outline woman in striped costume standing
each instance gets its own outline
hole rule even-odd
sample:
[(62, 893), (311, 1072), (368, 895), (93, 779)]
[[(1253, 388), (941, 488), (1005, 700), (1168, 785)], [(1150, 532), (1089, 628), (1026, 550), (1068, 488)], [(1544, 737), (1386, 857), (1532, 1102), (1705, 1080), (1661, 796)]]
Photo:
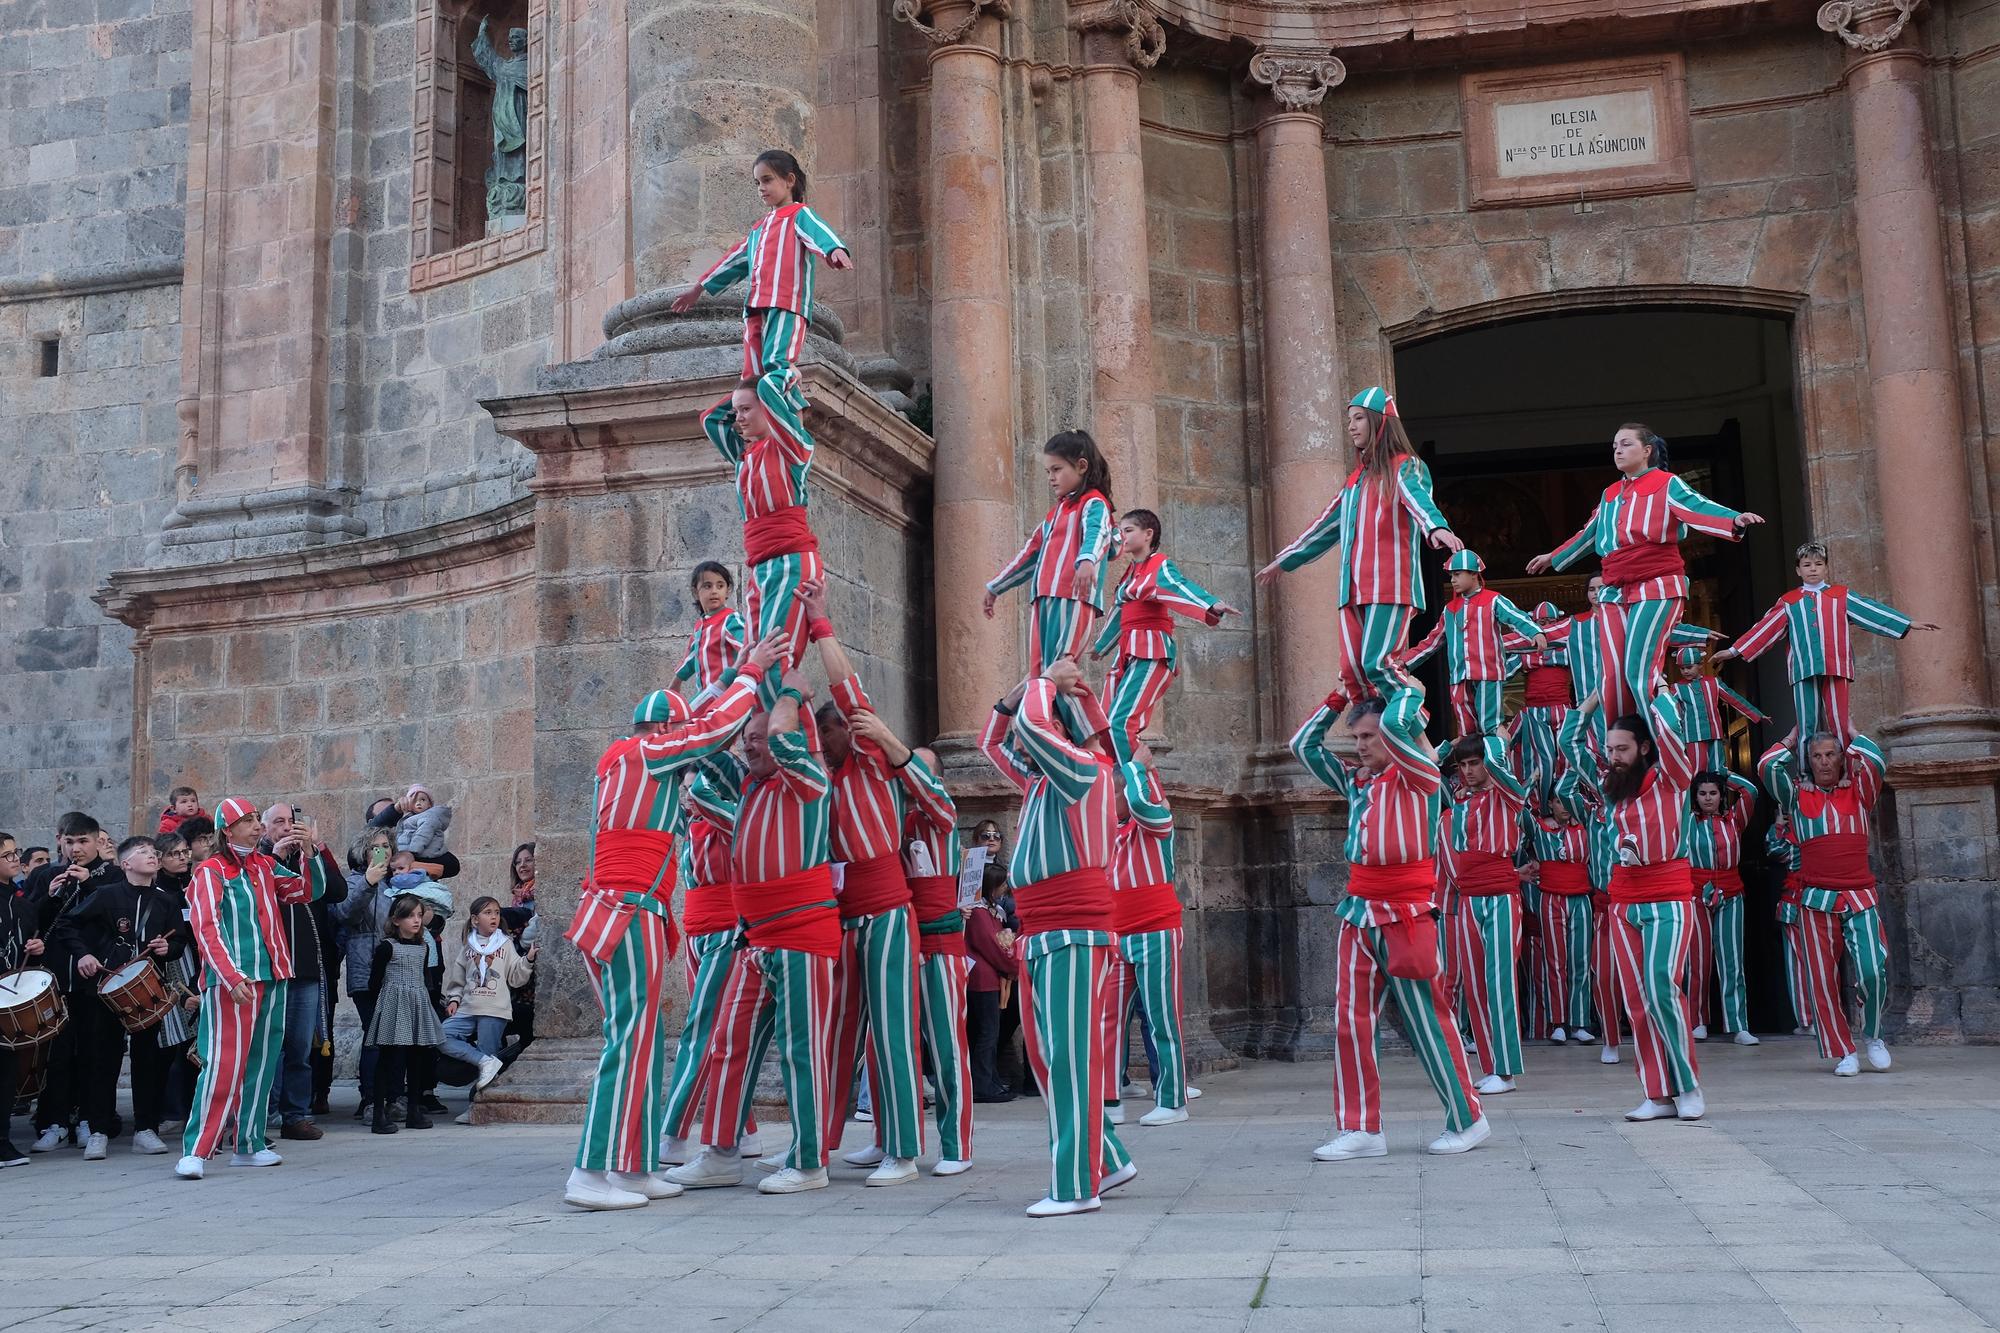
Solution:
[(746, 602), (753, 634), (758, 640), (782, 629), (791, 641), (787, 666), (797, 666), (806, 642), (807, 614), (798, 594), (802, 584), (823, 578), (824, 567), (808, 515), (808, 482), (816, 447), (805, 430), (776, 429), (776, 420), (746, 381), (704, 415), (702, 427), (725, 462), (732, 468), (744, 527), (744, 545), (751, 572)]
[[(1543, 625), (1551, 649), (1564, 651), (1571, 674), (1572, 697), (1577, 703), (1593, 694), (1603, 695), (1605, 684), (1605, 644), (1602, 637), (1605, 625), (1600, 608), (1605, 586), (1602, 576), (1592, 575), (1587, 584), (1586, 609)], [(1700, 647), (1722, 638), (1720, 633), (1681, 622), (1668, 631), (1667, 646), (1674, 649)], [(1593, 715), (1590, 742), (1600, 753), (1603, 747), (1606, 719), (1601, 709)], [(1506, 642), (1507, 652), (1518, 653), (1527, 648), (1526, 641), (1514, 636)], [(1622, 640), (1613, 645), (1619, 650), (1611, 660), (1622, 660)], [(1611, 631), (1616, 636), (1622, 635), (1622, 627)]]
[(1311, 773), (1349, 803), (1344, 853), (1348, 866), (1347, 895), (1336, 905), (1337, 927), (1334, 1008), (1334, 1137), (1312, 1154), (1320, 1162), (1384, 1156), (1376, 1030), (1385, 993), (1393, 994), (1420, 1062), (1446, 1111), (1446, 1131), (1430, 1144), (1432, 1154), (1458, 1154), (1480, 1146), (1491, 1134), (1470, 1081), (1465, 1054), (1442, 984), (1435, 907), (1437, 887), (1433, 845), (1442, 776), (1435, 758), (1421, 741), (1420, 714), (1396, 718), (1394, 706), (1371, 700), (1358, 705), (1348, 720), (1359, 764), (1351, 767), (1325, 743), (1328, 732), (1347, 707), (1346, 697), (1334, 691), (1291, 739), (1290, 748)]
[(1107, 1106), (1119, 1107), (1126, 1061), (1126, 1039), (1133, 1004), (1141, 1005), (1156, 1047), (1159, 1072), (1154, 1108), (1140, 1117), (1139, 1124), (1150, 1127), (1182, 1122), (1188, 1118), (1181, 1002), (1182, 907), (1177, 894), (1173, 814), (1152, 762), (1151, 750), (1140, 742), (1132, 760), (1119, 763), (1119, 807), (1111, 873), (1118, 953), (1112, 967), (1112, 995), (1106, 1009), (1112, 1057), (1106, 1093)]
[(1725, 706), (1753, 724), (1768, 721), (1768, 717), (1747, 699), (1726, 685), (1714, 671), (1714, 664), (1724, 658), (1718, 652), (1705, 668), (1701, 650), (1687, 646), (1676, 651), (1675, 660), (1680, 680), (1673, 687), (1674, 696), (1688, 734), (1684, 738), (1694, 750), (1704, 770), (1728, 772), (1727, 729), (1722, 713)]
[(1470, 549), (1455, 552), (1447, 562), (1447, 574), (1453, 594), (1425, 639), (1400, 655), (1404, 666), (1416, 666), (1442, 646), (1445, 650), (1452, 711), (1460, 738), (1498, 733), (1501, 726), (1503, 689), (1508, 670), (1503, 647), (1503, 631), (1511, 630), (1539, 652), (1549, 647), (1540, 627), (1505, 596), (1483, 586), (1484, 562)]
[(673, 691), (653, 691), (634, 708), (634, 735), (612, 742), (596, 765), (590, 872), (566, 937), (581, 951), (603, 1008), (603, 1048), (592, 1084), (576, 1158), (563, 1198), (569, 1205), (592, 1211), (634, 1208), (681, 1191), (655, 1174), (664, 1122), (662, 1079), (666, 1066), (661, 1010), (666, 968), (680, 942), (670, 909), (675, 885), (674, 838), (683, 779), (696, 762), (724, 753), (750, 715), (760, 679), (782, 654), (784, 641), (773, 635), (751, 650), (736, 681), (696, 717)]
[(1108, 725), (1073, 659), (1062, 657), (997, 703), (980, 738), (980, 748), (1024, 799), (1009, 869), (1019, 915), (1023, 1021), (1028, 1059), (1043, 1093), (1049, 1119), (1052, 1161), (1049, 1194), (1026, 1210), (1033, 1218), (1098, 1211), (1101, 1193), (1128, 1183), (1138, 1171), (1100, 1104), (1111, 1058), (1104, 1015), (1115, 951), (1113, 893), (1107, 873), (1115, 840), (1115, 764), (1097, 739)]
[(1133, 508), (1120, 519), (1121, 552), (1131, 560), (1114, 596), (1116, 615), (1106, 618), (1091, 652), (1099, 660), (1115, 646), (1119, 653), (1103, 684), (1114, 752), (1121, 765), (1130, 762), (1141, 737), (1177, 672), (1178, 651), (1173, 622), (1174, 614), (1215, 627), (1225, 615), (1241, 614), (1187, 577), (1159, 547), (1162, 523), (1153, 511)]
[(1523, 825), (1539, 891), (1541, 931), (1541, 966), (1536, 983), (1543, 996), (1539, 1008), (1545, 1022), (1540, 1034), (1556, 1045), (1593, 1041), (1590, 961), (1593, 935), (1589, 867), (1589, 830), (1569, 799), (1550, 799), (1541, 808), (1524, 811)]
[(1764, 522), (1756, 513), (1739, 513), (1701, 495), (1667, 470), (1667, 443), (1646, 426), (1628, 422), (1614, 435), (1613, 456), (1622, 479), (1605, 489), (1588, 523), (1554, 551), (1534, 557), (1527, 566), (1531, 575), (1566, 568), (1593, 551), (1601, 560), (1605, 585), (1597, 617), (1603, 665), (1603, 710), (1608, 721), (1643, 708), (1663, 679), (1662, 668), (1670, 634), (1683, 615), (1688, 583), (1678, 541), (1690, 529), (1730, 541), (1740, 540), (1744, 528)]
[(1457, 780), (1456, 790), (1446, 789), (1445, 827), (1460, 904), (1456, 920), (1459, 967), (1471, 1028), (1485, 1077), (1475, 1087), (1482, 1096), (1515, 1091), (1515, 1079), (1523, 1070), (1518, 962), (1522, 944), (1521, 876), (1514, 859), (1528, 793), (1507, 762), (1504, 736), (1468, 734), (1449, 749)]
[(1089, 432), (1070, 430), (1055, 434), (1043, 448), (1043, 464), (1055, 502), (1041, 524), (1031, 532), (1021, 551), (987, 584), (982, 609), (987, 620), (995, 616), (998, 595), (1018, 586), (1032, 583), (1031, 671), (1039, 674), (1059, 658), (1079, 659), (1090, 641), (1094, 618), (1103, 611), (1106, 566), (1119, 549), (1119, 532), (1112, 519), (1109, 466)]
[(1742, 842), (1756, 804), (1756, 784), (1732, 772), (1707, 770), (1697, 773), (1691, 791), (1691, 811), (1686, 827), (1687, 847), (1700, 909), (1695, 914), (1688, 983), (1694, 1039), (1705, 1040), (1708, 1034), (1708, 979), (1712, 963), (1719, 985), (1721, 1030), (1734, 1034), (1734, 1044), (1749, 1046), (1761, 1044), (1748, 1028), (1744, 966)]
[(1338, 545), (1341, 549), (1338, 600), (1344, 691), (1352, 699), (1380, 696), (1399, 714), (1412, 698), (1421, 703), (1422, 689), (1396, 657), (1408, 644), (1411, 618), (1425, 606), (1420, 563), (1421, 543), (1457, 554), (1463, 547), (1434, 501), (1428, 469), (1418, 458), (1402, 426), (1394, 399), (1380, 386), (1356, 394), (1347, 409), (1347, 432), (1358, 462), (1339, 493), (1317, 519), (1255, 576), (1259, 585), (1270, 586), (1282, 574), (1311, 563)]
[[(1672, 1117), (1694, 1120), (1705, 1114), (1683, 988), (1695, 901), (1683, 830), (1688, 791), (1695, 773), (1693, 754), (1682, 739), (1671, 694), (1663, 688), (1650, 698), (1647, 716), (1622, 716), (1607, 726), (1604, 756), (1594, 756), (1583, 740), (1583, 725), (1601, 702), (1593, 695), (1573, 714), (1563, 736), (1565, 759), (1583, 783), (1595, 785), (1615, 840), (1617, 863), (1611, 875), (1607, 916), (1619, 999), (1632, 1029), (1638, 1072), (1646, 1098), (1625, 1118), (1640, 1121)], [(1607, 1050), (1612, 1048), (1610, 1017), (1605, 1017)]]
[(1861, 1000), (1861, 1038), (1871, 1068), (1889, 1070), (1892, 1061), (1881, 1031), (1888, 996), (1887, 951), (1878, 908), (1880, 894), (1868, 859), (1872, 814), (1882, 792), (1886, 763), (1878, 747), (1867, 736), (1857, 735), (1844, 746), (1832, 735), (1824, 732), (1805, 741), (1807, 777), (1798, 777), (1798, 744), (1793, 736), (1768, 750), (1758, 764), (1765, 786), (1787, 818), (1800, 846), (1798, 947), (1810, 1017), (1823, 1057), (1835, 1061), (1834, 1074), (1848, 1077), (1860, 1072), (1855, 1043), (1843, 1003), (1839, 964), (1844, 950)]

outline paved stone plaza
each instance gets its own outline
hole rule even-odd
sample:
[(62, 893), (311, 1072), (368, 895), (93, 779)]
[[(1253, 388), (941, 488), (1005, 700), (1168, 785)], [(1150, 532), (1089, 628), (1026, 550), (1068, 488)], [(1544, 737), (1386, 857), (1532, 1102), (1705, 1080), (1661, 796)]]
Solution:
[(1991, 1329), (2000, 1313), (2000, 1049), (1899, 1049), (1894, 1073), (1833, 1080), (1804, 1041), (1774, 1040), (1757, 1050), (1705, 1049), (1711, 1116), (1701, 1125), (1625, 1125), (1616, 1114), (1637, 1100), (1631, 1067), (1601, 1068), (1594, 1049), (1534, 1050), (1524, 1091), (1492, 1102), (1493, 1142), (1464, 1159), (1423, 1155), (1437, 1118), (1413, 1060), (1389, 1059), (1389, 1159), (1313, 1166), (1306, 1154), (1327, 1135), (1327, 1066), (1266, 1064), (1209, 1078), (1189, 1124), (1128, 1131), (1143, 1173), (1096, 1216), (1036, 1222), (1021, 1215), (1047, 1179), (1037, 1101), (983, 1108), (976, 1170), (959, 1179), (869, 1191), (849, 1169), (826, 1191), (781, 1200), (742, 1189), (691, 1195), (628, 1214), (580, 1215), (557, 1203), (573, 1136), (563, 1128), (451, 1126), (378, 1140), (339, 1113), (323, 1143), (282, 1145), (291, 1159), (274, 1172), (213, 1169), (199, 1185), (171, 1179), (171, 1158), (133, 1158), (121, 1139), (101, 1166), (69, 1149), (0, 1175), (9, 1222), (0, 1253), (0, 1328), (235, 1333), (377, 1329), (543, 1333), (588, 1329), (1169, 1330), (1721, 1330)]

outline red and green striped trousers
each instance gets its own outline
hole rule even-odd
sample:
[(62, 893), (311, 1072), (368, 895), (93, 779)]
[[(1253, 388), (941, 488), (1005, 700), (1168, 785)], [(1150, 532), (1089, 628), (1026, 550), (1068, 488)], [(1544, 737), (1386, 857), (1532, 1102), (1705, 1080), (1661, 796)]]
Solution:
[(252, 981), (253, 996), (241, 1003), (220, 983), (210, 983), (201, 993), (195, 1049), (203, 1061), (183, 1137), (183, 1154), (206, 1159), (214, 1153), (224, 1130), (233, 1122), (237, 1124), (236, 1152), (253, 1155), (267, 1146), (265, 1109), (281, 1064), (288, 981)]
[(824, 564), (817, 550), (784, 555), (761, 561), (751, 566), (747, 598), (747, 619), (752, 629), (753, 643), (782, 630), (791, 641), (789, 665), (797, 667), (807, 642), (807, 611), (797, 593), (804, 582), (824, 578)]
[[(735, 928), (687, 937), (684, 964), (689, 1000), (664, 1099), (663, 1116), (666, 1135), (680, 1139), (688, 1138), (695, 1122), (699, 1095), (711, 1055), (714, 1026), (731, 969), (732, 959), (741, 942), (740, 929)], [(756, 1133), (754, 1116), (746, 1126), (747, 1132)]]
[(1622, 1009), (1614, 958), (1612, 919), (1616, 912), (1607, 895), (1594, 893), (1592, 897), (1594, 924), (1589, 962), (1593, 1004), (1600, 1026), (1599, 1031), (1605, 1046), (1614, 1050), (1619, 1047)]
[(600, 964), (586, 956), (586, 966), (603, 1008), (603, 1048), (591, 1086), (575, 1164), (581, 1170), (650, 1173), (658, 1167), (658, 1143), (663, 1124), (662, 1077), (666, 1064), (662, 1000), (671, 944), (669, 919), (654, 910), (634, 911), (630, 922), (609, 959)]
[(1472, 1088), (1463, 1046), (1455, 1025), (1449, 1020), (1443, 982), (1395, 977), (1388, 974), (1386, 948), (1380, 928), (1342, 920), (1337, 932), (1334, 992), (1334, 1111), (1337, 1130), (1381, 1133), (1381, 1123), (1377, 1033), (1385, 998), (1393, 993), (1415, 1052), (1446, 1113), (1447, 1130), (1467, 1130), (1480, 1116), (1480, 1100)]
[(1626, 602), (1603, 602), (1593, 618), (1597, 628), (1603, 667), (1601, 716), (1607, 726), (1622, 716), (1645, 712), (1643, 701), (1652, 698), (1658, 681), (1664, 680), (1663, 667), (1669, 636), (1684, 614), (1685, 598), (1674, 597)]
[(835, 968), (835, 1007), (830, 1026), (832, 1045), (829, 1056), (832, 1081), (826, 1085), (824, 1132), (828, 1152), (837, 1150), (854, 1093), (855, 1072), (865, 1033), (866, 1055), (877, 1137), (886, 1155), (913, 1159), (923, 1153), (923, 1118), (918, 1053), (916, 930), (912, 907), (900, 906), (883, 912), (843, 921), (841, 953)]
[(1112, 1055), (1103, 1014), (1113, 999), (1110, 976), (1115, 948), (1102, 931), (1062, 930), (1029, 936), (1023, 948), (1022, 989), (1024, 1044), (1031, 1069), (1042, 1090), (1050, 1128), (1051, 1170), (1049, 1197), (1058, 1201), (1078, 1201), (1097, 1197), (1102, 1177), (1122, 1169), (1131, 1160), (1100, 1101)]
[(1504, 682), (1489, 680), (1468, 680), (1450, 684), (1449, 697), (1458, 735), (1462, 737), (1498, 734), (1503, 720)]
[(1346, 694), (1355, 701), (1377, 695), (1393, 705), (1401, 701), (1405, 711), (1422, 700), (1422, 688), (1397, 657), (1409, 646), (1409, 627), (1415, 611), (1410, 605), (1393, 603), (1344, 604), (1339, 610), (1342, 663), (1341, 672)]
[(1105, 679), (1106, 712), (1111, 723), (1110, 738), (1115, 755), (1121, 764), (1131, 761), (1134, 749), (1177, 673), (1172, 659), (1137, 658), (1121, 655)]
[(1546, 1038), (1554, 1026), (1590, 1028), (1594, 1020), (1591, 1002), (1592, 909), (1588, 894), (1567, 895), (1544, 892), (1541, 896), (1541, 980), (1543, 1024), (1539, 1034)]
[[(973, 1109), (966, 995), (973, 962), (967, 954), (937, 953), (922, 957), (919, 966), (920, 998), (919, 1008), (923, 1041), (938, 1090), (936, 1109), (940, 1159), (966, 1161), (973, 1159)], [(877, 1099), (877, 1142), (881, 1147), (882, 1125)]]
[(1785, 970), (1788, 999), (1792, 1009), (1795, 1029), (1810, 1029), (1812, 1022), (1812, 1005), (1806, 989), (1804, 966), (1800, 958), (1800, 931), (1799, 916), (1802, 909), (1795, 904), (1780, 901), (1776, 912), (1781, 931), (1783, 965)]
[(1700, 910), (1692, 899), (1659, 902), (1613, 904), (1607, 914), (1618, 993), (1631, 1028), (1639, 1077), (1646, 1097), (1661, 1101), (1693, 1090), (1699, 1081), (1687, 1001), (1681, 982), (1685, 976), (1693, 916)]
[(1512, 1077), (1522, 1072), (1521, 1025), (1518, 983), (1518, 961), (1522, 932), (1520, 903), (1513, 893), (1465, 895), (1454, 920), (1458, 936), (1460, 980), (1483, 1073)]
[(825, 1168), (830, 1150), (824, 1136), (825, 1090), (832, 1085), (830, 1022), (835, 1008), (834, 959), (796, 950), (746, 947), (735, 952), (716, 1020), (705, 1094), (702, 1140), (708, 1147), (731, 1148), (741, 1141), (764, 1058), (775, 1039), (792, 1137), (784, 1164), (799, 1171)]
[(798, 364), (807, 333), (807, 319), (800, 313), (777, 307), (745, 309), (743, 377), (756, 381), (756, 394), (768, 412), (781, 413), (792, 420), (782, 423), (802, 436), (803, 424), (797, 420), (805, 404), (797, 385), (799, 375)]
[(1040, 675), (1056, 660), (1066, 656), (1081, 662), (1090, 642), (1096, 610), (1090, 603), (1067, 597), (1037, 596), (1032, 601), (1030, 657), (1033, 664), (1033, 674)]
[(1823, 911), (1801, 906), (1798, 929), (1799, 952), (1805, 995), (1822, 1057), (1840, 1060), (1857, 1050), (1844, 1005), (1840, 976), (1840, 959), (1845, 953), (1861, 1003), (1861, 1037), (1880, 1040), (1888, 995), (1887, 954), (1877, 907), (1860, 910)]
[(1119, 935), (1111, 971), (1111, 1002), (1105, 1014), (1112, 1027), (1113, 1054), (1105, 1096), (1107, 1105), (1117, 1105), (1121, 1099), (1124, 1073), (1129, 1066), (1130, 1019), (1135, 1007), (1143, 1012), (1152, 1035), (1159, 1066), (1159, 1080), (1155, 1090), (1157, 1106), (1178, 1110), (1186, 1105), (1185, 1043), (1183, 1038), (1181, 969), (1184, 929), (1176, 928)]

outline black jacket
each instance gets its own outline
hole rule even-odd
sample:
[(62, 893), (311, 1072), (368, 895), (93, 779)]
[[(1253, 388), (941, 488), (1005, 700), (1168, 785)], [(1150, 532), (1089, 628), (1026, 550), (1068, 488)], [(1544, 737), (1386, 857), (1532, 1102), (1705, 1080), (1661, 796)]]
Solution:
[[(52, 863), (31, 873), (23, 898), (32, 916), (31, 933), (47, 938), (61, 915), (75, 905), (85, 900), (106, 884), (125, 884), (123, 871), (113, 862), (100, 859), (84, 863), (91, 876), (79, 886), (62, 877), (68, 869), (68, 863)], [(76, 989), (78, 980), (67, 960), (58, 958), (52, 947), (42, 964), (56, 976), (60, 992), (67, 994)]]
[[(325, 883), (324, 897), (309, 904), (281, 904), (282, 912), (293, 961), (293, 980), (309, 984), (322, 981), (325, 976), (323, 955), (331, 950), (333, 930), (327, 911), (328, 905), (345, 900), (348, 890), (346, 878), (337, 860), (327, 851), (321, 850), (314, 853), (322, 858)], [(304, 874), (301, 857), (295, 856), (283, 862), (287, 868)], [(259, 849), (270, 855), (271, 848), (268, 839)]]
[(62, 913), (47, 935), (49, 957), (74, 974), (75, 961), (92, 955), (108, 970), (114, 970), (132, 960), (149, 940), (163, 935), (169, 941), (167, 959), (179, 956), (192, 934), (183, 919), (181, 906), (169, 889), (135, 885), (121, 877), (119, 881), (101, 884)]

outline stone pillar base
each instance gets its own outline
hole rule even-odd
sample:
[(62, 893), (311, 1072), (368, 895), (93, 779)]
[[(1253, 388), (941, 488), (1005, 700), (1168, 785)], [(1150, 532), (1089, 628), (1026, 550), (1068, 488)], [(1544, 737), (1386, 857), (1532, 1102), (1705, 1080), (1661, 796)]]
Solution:
[(596, 1071), (603, 1042), (596, 1038), (537, 1038), (516, 1061), (477, 1098), (472, 1107), (473, 1123), (581, 1124), (591, 1082)]
[(1892, 994), (1891, 1037), (1917, 1043), (2000, 1042), (2000, 846), (2000, 800), (1993, 760), (1986, 756), (1955, 762), (1909, 763), (1901, 744), (1891, 751), (1890, 787), (1882, 821), (1885, 826), (1883, 921), (1889, 944)]

